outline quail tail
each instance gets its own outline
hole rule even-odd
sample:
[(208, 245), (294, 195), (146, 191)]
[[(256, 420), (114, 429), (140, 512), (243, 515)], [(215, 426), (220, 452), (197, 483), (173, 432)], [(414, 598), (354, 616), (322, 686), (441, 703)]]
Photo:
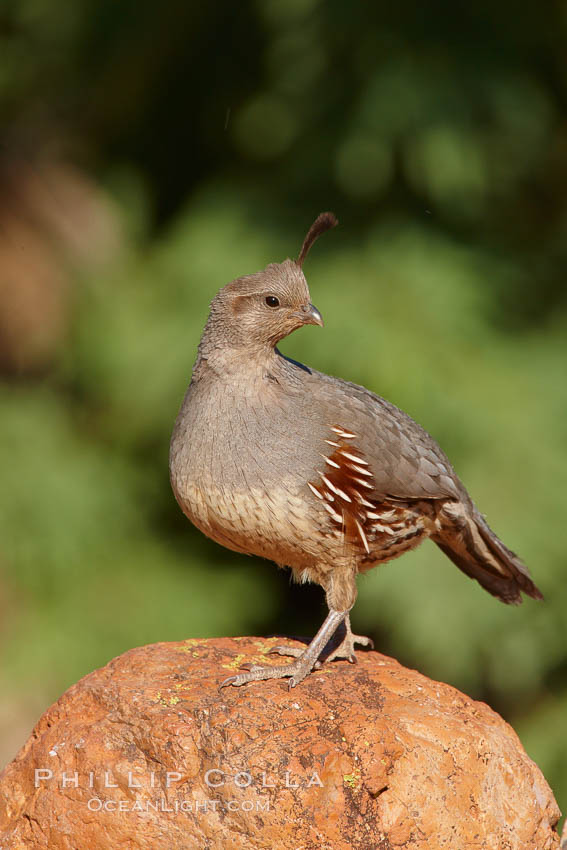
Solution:
[(442, 532), (432, 538), (439, 547), (461, 570), (474, 579), (491, 594), (507, 604), (521, 604), (523, 593), (535, 599), (543, 599), (542, 594), (532, 580), (525, 565), (495, 534), (475, 507), (453, 502), (445, 504), (441, 513), (442, 523)]

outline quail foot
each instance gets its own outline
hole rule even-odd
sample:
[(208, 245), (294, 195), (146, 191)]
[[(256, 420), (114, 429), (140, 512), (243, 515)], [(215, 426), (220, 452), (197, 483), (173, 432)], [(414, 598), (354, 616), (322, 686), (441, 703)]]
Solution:
[(302, 268), (315, 238), (338, 223), (332, 213), (322, 213), (310, 227), (297, 260), (289, 259), (226, 284), (213, 299), (189, 386), (176, 421), (170, 448), (170, 474), (173, 491), (184, 513), (203, 533), (229, 549), (266, 558), (291, 569), (297, 581), (319, 583), (326, 595), (328, 615), (310, 644), (300, 652), (277, 646), (276, 653), (292, 655), (290, 662), (264, 667), (254, 666), (225, 680), (222, 685), (240, 685), (256, 680), (287, 677), (291, 688), (307, 676), (340, 625), (344, 634), (342, 644), (327, 657), (355, 660), (354, 645), (370, 640), (352, 634), (349, 614), (357, 598), (356, 575), (405, 553), (429, 538), (464, 572), (502, 602), (520, 604), (523, 593), (536, 599), (542, 598), (523, 563), (489, 528), (441, 449), (428, 433), (401, 410), (363, 387), (319, 372), (280, 354), (277, 343), (302, 325), (323, 325), (319, 311), (313, 306)]

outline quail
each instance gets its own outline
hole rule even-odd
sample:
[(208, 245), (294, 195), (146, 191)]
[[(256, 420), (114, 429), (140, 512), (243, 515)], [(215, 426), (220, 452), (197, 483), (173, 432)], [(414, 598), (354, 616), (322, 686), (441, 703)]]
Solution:
[(274, 651), (293, 659), (276, 666), (253, 666), (226, 679), (221, 685), (240, 685), (256, 680), (287, 677), (292, 688), (320, 664), (319, 657), (339, 627), (344, 639), (325, 659), (344, 658), (354, 662), (354, 644), (371, 645), (370, 639), (352, 633), (349, 614), (357, 597), (356, 574), (397, 557), (429, 538), (464, 572), (502, 602), (518, 605), (524, 593), (536, 599), (543, 598), (523, 563), (489, 528), (444, 454), (432, 437), (406, 414), (366, 388), (320, 372), (281, 354), (276, 344), (304, 324), (323, 325), (320, 313), (312, 303), (302, 268), (309, 249), (320, 234), (338, 224), (330, 212), (320, 214), (305, 237), (298, 259), (268, 265), (263, 271), (238, 278), (224, 286), (213, 299), (189, 385), (174, 427), (170, 450), (170, 476), (173, 492), (184, 513), (204, 534), (233, 551), (264, 557), (291, 569), (296, 581), (319, 583), (326, 595), (329, 615), (306, 649), (276, 647)]

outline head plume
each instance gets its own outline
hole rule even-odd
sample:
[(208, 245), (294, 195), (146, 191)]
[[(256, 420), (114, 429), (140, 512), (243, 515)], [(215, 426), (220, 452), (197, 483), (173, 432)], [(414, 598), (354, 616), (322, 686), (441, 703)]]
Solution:
[(305, 238), (298, 258), (296, 262), (299, 267), (302, 268), (303, 263), (312, 245), (321, 234), (330, 229), (338, 225), (338, 220), (332, 212), (322, 212), (316, 219), (311, 226)]

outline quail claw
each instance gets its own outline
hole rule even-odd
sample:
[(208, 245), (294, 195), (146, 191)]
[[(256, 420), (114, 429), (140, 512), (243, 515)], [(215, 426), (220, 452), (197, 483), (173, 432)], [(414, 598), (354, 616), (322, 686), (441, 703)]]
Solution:
[[(305, 650), (304, 648), (286, 646), (284, 645), (271, 647), (266, 654), (277, 654), (281, 656), (289, 656), (297, 658), (301, 657)], [(313, 666), (313, 669), (320, 669), (322, 662), (316, 661)]]
[(293, 647), (284, 645), (279, 645), (270, 648), (266, 654), (276, 654), (285, 656), (289, 656), (298, 657), (304, 652), (304, 648)]

